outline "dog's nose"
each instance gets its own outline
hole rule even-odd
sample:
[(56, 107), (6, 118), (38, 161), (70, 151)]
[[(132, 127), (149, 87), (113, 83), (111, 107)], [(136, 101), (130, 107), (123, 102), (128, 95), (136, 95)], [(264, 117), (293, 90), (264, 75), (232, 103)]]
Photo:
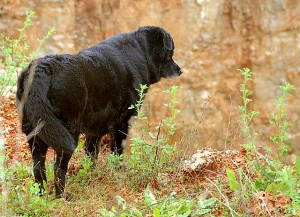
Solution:
[(179, 69), (178, 75), (179, 74), (180, 76), (183, 72), (182, 69)]

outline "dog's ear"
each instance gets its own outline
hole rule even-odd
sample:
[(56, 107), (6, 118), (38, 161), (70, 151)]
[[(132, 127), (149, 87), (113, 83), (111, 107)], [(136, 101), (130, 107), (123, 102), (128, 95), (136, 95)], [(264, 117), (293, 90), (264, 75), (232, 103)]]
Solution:
[(173, 41), (169, 33), (165, 32), (163, 32), (163, 43), (165, 48), (170, 51), (173, 50)]
[(173, 40), (170, 34), (168, 33), (163, 29), (159, 27), (151, 26), (145, 26), (139, 28), (139, 31), (145, 32), (147, 35), (148, 40), (152, 42), (153, 41), (157, 42), (152, 44), (156, 44), (158, 42), (160, 42), (163, 47), (168, 50), (172, 50), (174, 49)]

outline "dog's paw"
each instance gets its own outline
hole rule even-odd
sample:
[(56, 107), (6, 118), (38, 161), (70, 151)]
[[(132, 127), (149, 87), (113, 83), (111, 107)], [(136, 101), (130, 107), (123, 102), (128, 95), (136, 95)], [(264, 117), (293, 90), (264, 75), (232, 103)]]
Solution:
[(68, 201), (72, 200), (73, 196), (73, 194), (69, 192), (65, 192), (67, 193), (64, 193), (60, 195), (56, 195), (56, 199), (64, 198), (67, 202)]

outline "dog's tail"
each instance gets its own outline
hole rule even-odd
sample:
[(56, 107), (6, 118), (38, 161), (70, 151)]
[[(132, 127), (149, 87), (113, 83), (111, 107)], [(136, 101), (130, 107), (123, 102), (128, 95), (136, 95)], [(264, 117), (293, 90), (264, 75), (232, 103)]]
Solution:
[(32, 137), (37, 136), (46, 144), (58, 152), (63, 152), (68, 154), (72, 154), (76, 147), (75, 141), (71, 134), (67, 129), (54, 114), (51, 104), (47, 97), (47, 95), (50, 85), (50, 72), (45, 69), (46, 66), (37, 66), (37, 60), (35, 60), (21, 73), (18, 79), (17, 90), (17, 104), (20, 123), (24, 124), (22, 127), (27, 135), (28, 140), (32, 139)]

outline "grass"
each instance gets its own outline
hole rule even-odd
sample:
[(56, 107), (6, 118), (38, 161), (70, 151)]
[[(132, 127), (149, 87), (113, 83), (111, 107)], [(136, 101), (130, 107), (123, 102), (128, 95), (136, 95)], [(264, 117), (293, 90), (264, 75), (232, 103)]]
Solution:
[[(44, 195), (40, 196), (38, 187), (33, 181), (31, 163), (26, 161), (21, 163), (9, 163), (5, 153), (5, 138), (0, 131), (0, 176), (1, 190), (0, 201), (1, 205), (0, 216), (140, 216), (166, 217), (177, 216), (250, 216), (256, 210), (260, 216), (271, 216), (277, 214), (284, 216), (299, 216), (300, 198), (300, 156), (293, 165), (286, 165), (283, 160), (287, 153), (288, 128), (292, 125), (287, 120), (287, 104), (290, 92), (294, 87), (287, 83), (280, 87), (281, 93), (278, 98), (277, 112), (271, 115), (270, 124), (274, 125), (277, 131), (269, 137), (277, 149), (272, 150), (266, 146), (265, 154), (258, 152), (259, 133), (254, 130), (253, 117), (259, 117), (259, 112), (248, 109), (251, 102), (252, 90), (248, 89), (249, 82), (253, 82), (253, 72), (247, 68), (239, 70), (244, 79), (241, 85), (241, 97), (244, 103), (240, 106), (241, 118), (241, 132), (245, 142), (241, 145), (246, 154), (246, 162), (243, 167), (239, 167), (237, 162), (232, 162), (232, 166), (224, 169), (224, 174), (212, 174), (217, 170), (205, 168), (197, 173), (183, 171), (183, 162), (186, 150), (178, 150), (177, 144), (172, 144), (170, 139), (176, 132), (176, 118), (180, 111), (177, 109), (179, 87), (174, 86), (163, 93), (170, 96), (170, 101), (164, 105), (169, 109), (169, 115), (159, 122), (155, 130), (151, 131), (147, 126), (148, 117), (142, 107), (147, 87), (142, 85), (138, 91), (140, 99), (128, 109), (137, 109), (136, 123), (142, 129), (140, 135), (132, 138), (129, 152), (121, 156), (117, 156), (113, 154), (100, 155), (96, 168), (91, 171), (91, 163), (84, 153), (82, 140), (70, 163), (67, 190), (75, 194), (71, 202), (61, 199), (53, 200), (53, 162), (47, 162), (47, 173), (48, 181)], [(29, 12), (18, 39), (7, 38), (1, 45), (2, 52), (5, 56), (5, 60), (0, 63), (5, 72), (0, 84), (1, 96), (8, 85), (14, 85), (15, 73), (21, 67), (25, 66), (31, 58), (37, 54), (37, 50), (33, 51), (28, 60), (24, 57), (25, 53), (31, 51), (24, 41), (24, 31), (28, 27), (34, 14)], [(284, 198), (289, 202), (274, 209), (268, 206), (269, 197)], [(46, 37), (42, 41), (47, 39), (54, 32), (50, 30)], [(224, 163), (224, 159), (215, 159), (215, 164), (218, 160)], [(252, 206), (259, 206), (254, 211)]]

